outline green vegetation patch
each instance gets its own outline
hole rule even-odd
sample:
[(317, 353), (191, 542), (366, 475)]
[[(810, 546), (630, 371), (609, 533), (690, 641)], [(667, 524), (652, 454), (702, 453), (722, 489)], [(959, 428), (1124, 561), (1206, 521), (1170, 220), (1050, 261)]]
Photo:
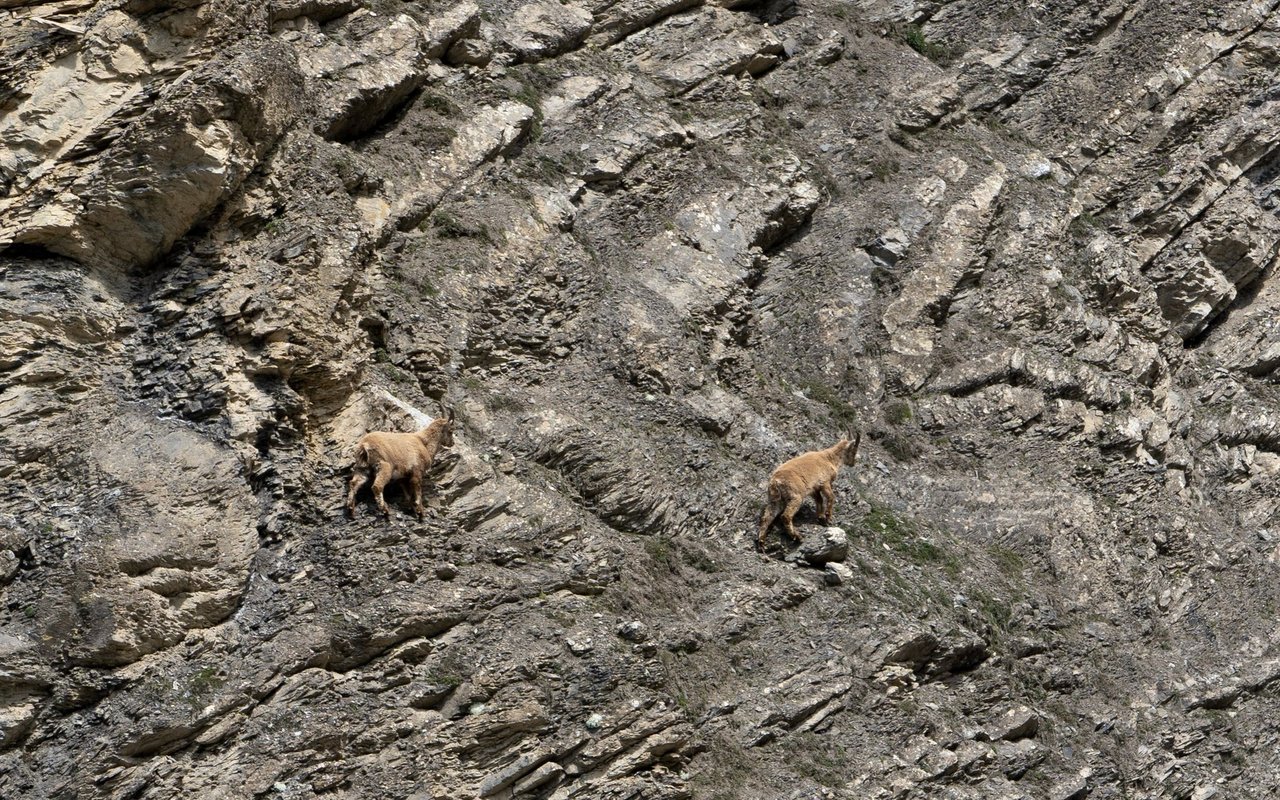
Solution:
[(845, 428), (852, 428), (857, 426), (858, 420), (858, 410), (848, 403), (834, 390), (826, 384), (816, 381), (807, 381), (797, 384), (807, 397), (828, 407), (833, 418)]
[(492, 244), (494, 239), (487, 226), (482, 223), (476, 224), (467, 222), (445, 210), (437, 210), (431, 218), (431, 224), (439, 236), (446, 238), (474, 238)]
[(674, 573), (678, 571), (679, 565), (677, 554), (670, 540), (660, 535), (652, 535), (644, 540), (644, 549), (655, 565), (660, 567), (669, 572)]
[(1020, 576), (1026, 566), (1024, 557), (1015, 550), (1002, 545), (992, 545), (989, 549), (990, 556), (997, 567), (1004, 575), (1011, 578)]
[(226, 682), (226, 678), (222, 676), (214, 666), (205, 666), (193, 674), (188, 680), (186, 698), (192, 709), (197, 710), (206, 705), (208, 701)]
[(870, 168), (873, 178), (882, 182), (887, 182), (889, 178), (897, 174), (901, 169), (901, 165), (897, 160), (890, 158), (880, 158), (871, 162)]
[(428, 92), (423, 92), (420, 96), (418, 101), (421, 106), (434, 111), (445, 116), (454, 116), (458, 115), (460, 110), (458, 106), (446, 97)]
[(1068, 229), (1070, 233), (1076, 236), (1087, 236), (1095, 232), (1101, 228), (1102, 224), (1095, 215), (1085, 212), (1072, 219)]
[(897, 35), (904, 43), (923, 56), (936, 63), (944, 64), (953, 60), (957, 54), (953, 48), (945, 44), (929, 39), (925, 34), (921, 26), (914, 24), (907, 24), (897, 28)]
[(1012, 610), (1010, 604), (983, 590), (973, 590), (971, 594), (974, 606), (982, 618), (988, 622), (996, 632), (1003, 632), (1007, 630), (1012, 617)]
[(892, 425), (902, 425), (911, 421), (913, 417), (913, 413), (912, 408), (909, 402), (905, 400), (895, 400), (886, 404), (883, 409), (883, 416), (886, 422)]
[(888, 430), (880, 433), (878, 437), (881, 446), (896, 460), (903, 463), (914, 461), (922, 454), (923, 449), (918, 442), (907, 433), (893, 430)]
[(953, 577), (960, 572), (960, 563), (954, 556), (932, 541), (921, 536), (920, 527), (914, 522), (899, 516), (886, 506), (872, 504), (872, 510), (863, 517), (863, 524), (876, 538), (893, 552), (915, 564), (937, 566)]
[(842, 784), (847, 778), (850, 765), (848, 755), (844, 746), (834, 737), (807, 731), (787, 735), (786, 743), (787, 758), (790, 764), (800, 776), (810, 779), (823, 786), (834, 786)]

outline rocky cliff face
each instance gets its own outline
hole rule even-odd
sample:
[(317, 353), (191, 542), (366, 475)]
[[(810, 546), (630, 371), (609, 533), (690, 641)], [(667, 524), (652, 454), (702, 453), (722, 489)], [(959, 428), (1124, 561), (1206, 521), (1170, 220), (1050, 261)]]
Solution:
[[(6, 797), (1055, 798), (1266, 797), (1279, 778), (1280, 418), (1277, 250), (1280, 240), (1280, 3), (1128, 0), (1014, 5), (983, 0), (671, 0), (459, 3), (386, 0), (0, 0), (0, 370), (0, 794)], [(458, 442), (435, 469), (430, 515), (419, 523), (401, 501), (385, 522), (366, 504), (344, 519), (345, 448), (367, 429), (412, 429), (410, 409), (458, 413)], [(766, 475), (780, 460), (830, 443), (850, 424), (865, 429), (862, 461), (839, 478), (835, 530), (802, 513), (806, 544), (752, 548)]]

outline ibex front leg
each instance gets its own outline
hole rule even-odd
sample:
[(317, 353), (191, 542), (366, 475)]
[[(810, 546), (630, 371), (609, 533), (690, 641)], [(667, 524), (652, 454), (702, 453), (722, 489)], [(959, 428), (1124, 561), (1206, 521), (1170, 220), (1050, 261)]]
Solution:
[(423, 501), (423, 483), (421, 470), (415, 470), (411, 475), (411, 487), (414, 499), (414, 511), (420, 521), (425, 517), (425, 507)]
[(827, 525), (831, 525), (833, 520), (834, 504), (834, 491), (832, 482), (828, 482), (819, 487), (818, 493), (823, 497), (825, 508), (825, 517), (820, 511), (819, 515)]

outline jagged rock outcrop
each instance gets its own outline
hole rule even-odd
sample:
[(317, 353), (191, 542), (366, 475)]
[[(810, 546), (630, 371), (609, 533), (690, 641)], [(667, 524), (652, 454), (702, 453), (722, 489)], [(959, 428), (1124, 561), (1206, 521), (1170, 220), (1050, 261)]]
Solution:
[[(995, 2), (511, 2), (0, 0), (0, 535), (0, 796), (27, 797), (956, 798), (1265, 797), (1275, 783), (1280, 445), (1276, 190), (1277, 4), (1054, 3), (1012, 10)], [(448, 407), (459, 419), (456, 445), (436, 460), (422, 522), (393, 488), (391, 519), (341, 509), (350, 445), (368, 429), (411, 429)], [(801, 541), (754, 546), (765, 478), (776, 464), (857, 425), (866, 434), (858, 466), (839, 477), (833, 525), (800, 511)]]

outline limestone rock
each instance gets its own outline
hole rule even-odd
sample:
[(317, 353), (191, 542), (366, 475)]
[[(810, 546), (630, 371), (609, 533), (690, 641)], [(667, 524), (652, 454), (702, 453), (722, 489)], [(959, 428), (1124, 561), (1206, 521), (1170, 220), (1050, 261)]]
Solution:
[(537, 61), (557, 55), (575, 47), (581, 43), (591, 29), (593, 18), (590, 12), (576, 4), (537, 0), (519, 7), (503, 25), (505, 41), (522, 60)]
[(646, 640), (649, 636), (647, 628), (642, 622), (636, 621), (629, 621), (618, 626), (617, 632), (620, 637), (629, 641), (636, 642), (641, 642)]
[(387, 22), (367, 15), (353, 19), (315, 50), (304, 51), (301, 61), (304, 72), (324, 109), (318, 130), (326, 138), (348, 140), (358, 137), (380, 123), (388, 113), (404, 101), (425, 79), (424, 31), (412, 17), (402, 14)]
[(591, 38), (605, 44), (612, 44), (639, 30), (651, 26), (663, 18), (701, 5), (703, 0), (639, 0), (631, 3), (615, 2), (603, 4), (602, 10), (596, 13), (597, 18), (594, 32)]
[(988, 736), (993, 740), (1003, 740), (1012, 741), (1035, 736), (1039, 728), (1040, 717), (1037, 713), (1024, 706), (1017, 706), (1006, 711), (989, 725), (987, 729)]
[(322, 23), (328, 22), (355, 11), (359, 4), (354, 0), (271, 0), (269, 8), (271, 25), (275, 29), (280, 23), (293, 21), (303, 18)]
[(433, 13), (425, 25), (422, 33), (423, 43), (423, 55), (428, 58), (440, 58), (459, 40), (475, 38), (479, 32), (481, 20), (479, 7), (474, 2), (461, 2), (447, 6), (439, 13)]
[[(148, 264), (163, 255), (191, 226), (215, 209), (256, 167), (300, 109), (300, 83), (294, 55), (288, 48), (270, 40), (241, 45), (238, 51), (210, 63), (191, 82), (176, 84), (124, 131), (90, 171), (59, 187), (52, 197), (35, 208), (24, 205), (26, 195), (8, 199), (7, 221), (0, 225), (0, 241), (41, 246), (84, 262), (122, 267)], [(57, 186), (58, 172), (48, 174), (40, 185)]]
[(836, 562), (829, 562), (824, 565), (824, 579), (828, 585), (837, 586), (848, 584), (855, 580), (855, 575), (852, 569), (842, 563)]
[(909, 356), (928, 355), (934, 348), (934, 335), (927, 317), (934, 309), (946, 304), (963, 281), (972, 279), (974, 270), (981, 271), (981, 258), (973, 249), (1004, 183), (1004, 171), (1002, 166), (985, 178), (969, 196), (950, 208), (941, 225), (946, 234), (935, 240), (935, 247), (926, 265), (911, 274), (898, 297), (885, 311), (881, 321), (890, 334), (892, 346), (896, 352)]
[(34, 725), (38, 704), (33, 700), (25, 703), (9, 704), (0, 712), (0, 750), (6, 749), (19, 743), (30, 731)]
[[(1275, 783), (1277, 478), (1280, 474), (1280, 282), (1275, 279), (1280, 178), (1276, 27), (1271, 3), (1040, 3), (1023, 15), (988, 0), (831, 3), (658, 0), (487, 4), (328, 0), (0, 0), (0, 688), (0, 797), (585, 797), (984, 798), (1253, 797)], [(424, 479), (429, 514), (379, 516), (342, 513), (357, 439), (369, 430), (411, 430), (446, 408), (459, 420), (454, 444)], [(769, 470), (854, 425), (866, 433), (863, 456), (834, 483), (847, 555), (806, 498), (796, 517), (803, 545), (755, 548)]]
[(846, 38), (838, 32), (833, 31), (822, 40), (809, 54), (809, 58), (817, 65), (824, 66), (832, 64), (844, 54), (846, 46)]
[(460, 39), (451, 46), (445, 56), (447, 62), (454, 65), (463, 65), (486, 66), (493, 58), (493, 49), (489, 44), (479, 39)]
[(909, 132), (920, 132), (937, 123), (945, 116), (958, 108), (961, 101), (961, 88), (954, 77), (950, 77), (925, 87), (903, 101), (903, 107), (895, 117), (896, 125)]
[(671, 20), (659, 24), (657, 30), (670, 29), (670, 36), (659, 39), (650, 35), (653, 50), (641, 52), (634, 61), (635, 68), (654, 77), (668, 86), (673, 93), (684, 93), (713, 75), (760, 75), (780, 63), (784, 50), (782, 42), (768, 29), (740, 26), (738, 17), (732, 12), (716, 8), (706, 8), (690, 25), (685, 21), (677, 28)]
[(826, 527), (819, 532), (811, 533), (805, 537), (798, 549), (799, 556), (812, 566), (820, 567), (832, 562), (842, 562), (847, 558), (849, 550), (848, 538), (844, 530), (838, 527)]

